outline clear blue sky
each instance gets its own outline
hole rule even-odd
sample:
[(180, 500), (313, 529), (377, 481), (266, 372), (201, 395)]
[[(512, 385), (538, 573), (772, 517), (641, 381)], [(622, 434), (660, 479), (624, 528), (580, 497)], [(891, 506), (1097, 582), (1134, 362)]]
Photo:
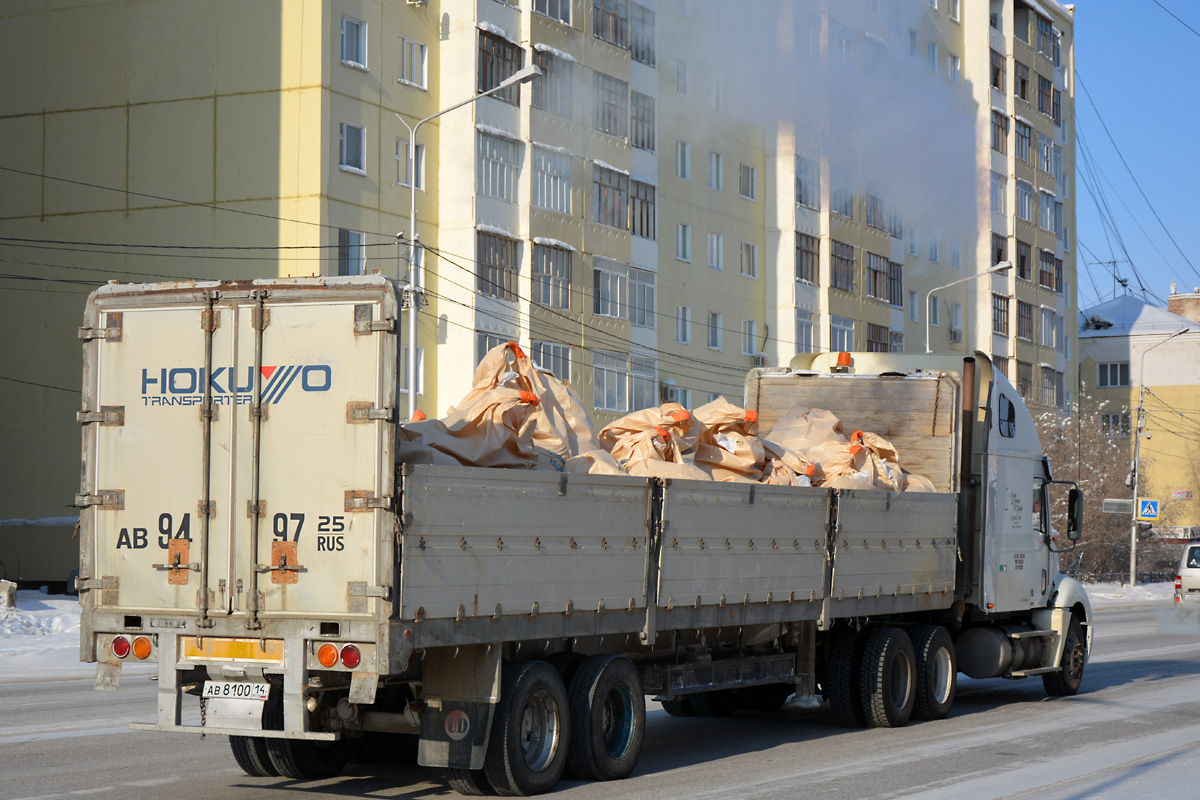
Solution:
[(1200, 201), (1196, 190), (1200, 182), (1200, 34), (1200, 18), (1200, 3), (1195, 0), (1079, 0), (1075, 3), (1077, 155), (1075, 193), (1078, 230), (1073, 237), (1078, 259), (1078, 294), (1081, 309), (1126, 291), (1114, 281), (1113, 270), (1140, 297), (1139, 275), (1149, 301), (1164, 304), (1173, 278), (1182, 293), (1200, 285)]

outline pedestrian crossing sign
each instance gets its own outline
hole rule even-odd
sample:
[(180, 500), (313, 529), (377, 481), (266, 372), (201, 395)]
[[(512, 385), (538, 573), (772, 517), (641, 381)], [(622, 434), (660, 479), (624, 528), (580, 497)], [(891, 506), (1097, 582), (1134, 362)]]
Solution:
[(1142, 521), (1157, 521), (1159, 517), (1159, 506), (1158, 501), (1139, 498), (1138, 503), (1138, 519)]

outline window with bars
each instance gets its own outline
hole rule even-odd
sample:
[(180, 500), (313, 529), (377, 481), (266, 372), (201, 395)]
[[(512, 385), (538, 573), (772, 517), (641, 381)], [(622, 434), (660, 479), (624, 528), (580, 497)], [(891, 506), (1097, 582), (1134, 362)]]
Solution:
[(629, 49), (629, 5), (628, 0), (592, 0), (593, 14), (593, 34), (597, 38), (625, 49)]
[(630, 320), (633, 325), (651, 329), (655, 328), (656, 306), (656, 273), (630, 266), (629, 273), (630, 311)]
[(631, 56), (634, 61), (653, 67), (656, 65), (655, 39), (655, 13), (651, 10), (636, 3), (631, 3), (630, 11), (631, 27)]
[(1055, 257), (1053, 253), (1048, 251), (1043, 250), (1040, 254), (1039, 285), (1043, 287), (1053, 289), (1055, 286)]
[(593, 128), (620, 137), (626, 137), (628, 130), (629, 84), (599, 72), (593, 72), (593, 83), (594, 104), (593, 109)]
[(1038, 111), (1050, 117), (1053, 113), (1052, 92), (1052, 85), (1050, 80), (1042, 76), (1038, 76), (1038, 86), (1037, 103)]
[(1029, 102), (1029, 70), (1028, 66), (1019, 62), (1014, 62), (1014, 93), (1017, 98)]
[(740, 164), (739, 171), (739, 192), (741, 197), (751, 200), (756, 200), (757, 196), (757, 167), (745, 164)]
[(631, 114), (632, 118), (631, 139), (631, 146), (654, 153), (656, 146), (655, 111), (655, 99), (650, 96), (641, 94), (635, 91), (631, 95)]
[(866, 252), (866, 289), (868, 297), (879, 299), (887, 299), (887, 258), (873, 253)]
[(830, 261), (831, 271), (831, 287), (853, 292), (854, 286), (854, 249), (852, 245), (831, 240), (831, 257)]
[(1055, 40), (1051, 20), (1036, 14), (1037, 38), (1037, 46), (1038, 52), (1049, 57), (1052, 53), (1052, 42)]
[(504, 137), (477, 132), (477, 190), (479, 194), (511, 203), (515, 201), (520, 167), (521, 143)]
[(1001, 91), (1006, 91), (1006, 57), (1001, 53), (994, 50), (990, 50), (991, 66), (991, 86)]
[(533, 171), (532, 204), (538, 207), (565, 214), (570, 214), (572, 210), (572, 165), (570, 155), (557, 149), (535, 144), (533, 148)]
[(632, 356), (630, 360), (631, 390), (631, 400), (630, 411), (637, 411), (658, 405), (657, 378), (657, 364), (655, 359)]
[(1061, 294), (1064, 293), (1064, 278), (1063, 276), (1064, 264), (1063, 260), (1056, 257), (1054, 260), (1054, 287), (1057, 293)]
[(571, 381), (571, 349), (568, 345), (539, 341), (532, 341), (532, 359), (534, 363), (543, 369), (548, 371), (561, 381)]
[(1032, 131), (1030, 126), (1023, 122), (1017, 121), (1015, 126), (1016, 134), (1016, 158), (1027, 163), (1032, 163), (1031, 158), (1031, 139)]
[(629, 175), (598, 165), (594, 165), (593, 174), (594, 195), (593, 199), (594, 217), (595, 222), (624, 230), (628, 229), (629, 185)]
[(1007, 153), (1007, 139), (1009, 128), (1009, 118), (1003, 113), (996, 111), (992, 111), (991, 116), (991, 145), (992, 149), (1000, 153)]
[(537, 66), (542, 69), (543, 74), (532, 81), (532, 105), (549, 113), (568, 118), (572, 115), (573, 64), (565, 59), (555, 56), (548, 52), (539, 50), (534, 52), (534, 60)]
[(1057, 89), (1052, 89), (1052, 104), (1051, 115), (1053, 120), (1056, 125), (1062, 125), (1062, 107), (1061, 92)]
[(1018, 300), (1017, 307), (1017, 337), (1028, 341), (1033, 341), (1033, 320), (1032, 305)]
[(624, 412), (628, 410), (628, 356), (596, 350), (592, 352), (593, 368), (593, 405), (596, 410)]
[(1031, 399), (1032, 391), (1032, 364), (1027, 362), (1017, 361), (1017, 389), (1022, 398), (1027, 399)]
[(831, 314), (830, 333), (830, 346), (831, 352), (849, 352), (854, 351), (854, 331), (855, 323), (853, 319)]
[(888, 301), (891, 306), (902, 309), (904, 301), (903, 272), (903, 264), (896, 262), (888, 262)]
[(1032, 249), (1030, 244), (1022, 242), (1018, 240), (1016, 244), (1017, 262), (1017, 277), (1024, 280), (1031, 280), (1032, 261)]
[(1009, 378), (1009, 358), (1000, 356), (993, 355), (992, 359), (995, 370), (998, 374), (1002, 375), (1006, 378)]
[(571, 308), (571, 251), (558, 247), (534, 243), (533, 247), (532, 290), (534, 303), (551, 308), (567, 309)]
[(757, 244), (748, 242), (742, 242), (741, 247), (740, 271), (742, 276), (753, 278), (758, 278), (758, 248)]
[[(496, 34), (487, 31), (479, 30), (479, 61), (477, 81), (477, 91), (482, 93), (493, 89), (523, 67), (523, 51), (519, 46)], [(513, 105), (519, 105), (519, 86), (513, 85), (489, 96)]]
[(819, 267), (819, 240), (815, 237), (807, 234), (796, 232), (796, 280), (815, 285), (818, 283)]
[(867, 323), (867, 352), (890, 352), (890, 344), (889, 329), (885, 326), (871, 323)]
[(518, 244), (515, 240), (496, 234), (476, 231), (477, 292), (483, 295), (505, 300), (516, 300), (515, 292), (517, 272), (519, 262), (518, 251)]
[(1048, 406), (1060, 406), (1057, 377), (1057, 373), (1053, 368), (1043, 366), (1041, 369), (1041, 404)]
[(1010, 324), (1009, 316), (1010, 302), (1010, 298), (996, 294), (992, 294), (993, 329), (993, 333), (1005, 336), (1009, 336)]
[(630, 179), (631, 212), (631, 232), (636, 236), (652, 240), (656, 239), (656, 187), (652, 184)]
[(622, 319), (628, 319), (628, 266), (605, 259), (596, 258), (593, 267), (593, 313), (600, 316)]

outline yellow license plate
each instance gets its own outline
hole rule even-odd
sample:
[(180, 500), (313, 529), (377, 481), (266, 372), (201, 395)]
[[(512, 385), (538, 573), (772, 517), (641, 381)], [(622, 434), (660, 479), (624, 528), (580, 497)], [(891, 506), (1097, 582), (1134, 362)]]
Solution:
[(283, 640), (272, 639), (226, 638), (212, 637), (202, 638), (190, 637), (183, 640), (182, 651), (182, 658), (196, 660), (233, 661), (245, 661), (279, 663), (283, 663)]

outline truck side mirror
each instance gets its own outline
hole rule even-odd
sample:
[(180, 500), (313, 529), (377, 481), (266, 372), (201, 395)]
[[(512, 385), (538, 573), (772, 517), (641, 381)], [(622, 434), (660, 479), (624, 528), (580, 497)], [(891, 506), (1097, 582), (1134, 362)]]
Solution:
[(1067, 538), (1073, 542), (1078, 542), (1082, 538), (1083, 504), (1083, 492), (1077, 488), (1069, 489), (1068, 503)]

